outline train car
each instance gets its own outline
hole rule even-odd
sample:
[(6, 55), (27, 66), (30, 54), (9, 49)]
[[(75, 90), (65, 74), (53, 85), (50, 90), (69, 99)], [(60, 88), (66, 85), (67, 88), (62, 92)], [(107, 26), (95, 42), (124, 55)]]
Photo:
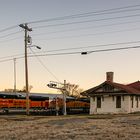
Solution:
[[(54, 98), (51, 100), (48, 99), (50, 98), (46, 96), (48, 95), (34, 94), (30, 94), (29, 98), (29, 102), (30, 110), (31, 111), (36, 113), (42, 111), (46, 112), (46, 114), (54, 114), (58, 112), (59, 114), (63, 114), (64, 103), (63, 98), (59, 97)], [(0, 93), (0, 111), (8, 113), (10, 111), (14, 110), (18, 111), (22, 111), (22, 109), (25, 113), (26, 105), (26, 94), (24, 93)], [(85, 113), (89, 113), (90, 104), (88, 98), (77, 98), (79, 99), (72, 97), (67, 97), (66, 100), (66, 106), (67, 114), (76, 114)]]
[[(71, 98), (67, 98), (66, 101), (66, 106), (67, 114), (76, 114), (85, 113), (89, 113), (90, 103), (89, 99), (87, 98), (78, 98), (78, 99), (73, 97)], [(59, 112), (59, 114), (63, 114), (63, 111), (64, 103), (62, 98), (55, 98), (50, 102), (49, 107), (50, 108), (57, 109), (55, 110)]]
[(85, 113), (89, 113), (90, 103), (88, 98), (76, 98), (72, 100), (70, 99), (68, 99), (66, 103), (67, 107), (67, 113), (70, 114), (76, 114)]
[[(24, 94), (18, 93), (0, 93), (0, 109), (2, 112), (6, 112), (7, 113), (11, 110), (25, 110), (26, 108), (26, 96)], [(45, 97), (41, 96), (30, 95), (29, 98), (29, 103), (30, 109), (34, 111), (35, 110), (44, 110), (48, 109), (49, 105), (49, 97)]]

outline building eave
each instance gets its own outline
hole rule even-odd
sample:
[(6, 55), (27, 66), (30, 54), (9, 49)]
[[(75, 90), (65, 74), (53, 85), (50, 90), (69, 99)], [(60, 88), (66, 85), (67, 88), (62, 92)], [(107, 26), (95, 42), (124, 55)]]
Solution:
[(135, 96), (133, 95), (138, 96), (140, 96), (140, 93), (93, 93), (95, 94), (91, 93), (93, 94), (89, 94), (87, 95), (91, 97), (100, 96), (107, 96), (105, 95), (113, 96), (122, 95), (120, 96), (125, 96), (129, 95), (130, 96)]

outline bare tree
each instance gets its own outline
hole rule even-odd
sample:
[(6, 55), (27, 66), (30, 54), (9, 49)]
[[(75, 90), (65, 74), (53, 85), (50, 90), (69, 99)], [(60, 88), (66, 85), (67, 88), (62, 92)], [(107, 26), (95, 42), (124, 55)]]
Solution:
[[(25, 85), (22, 90), (19, 91), (21, 92), (26, 92), (26, 88)], [(33, 87), (31, 84), (29, 87), (29, 93)]]
[[(80, 93), (84, 90), (80, 88), (79, 89), (79, 85), (67, 83), (66, 86), (66, 92), (67, 96), (80, 97), (81, 96)], [(63, 92), (62, 90), (61, 92)]]
[(14, 89), (4, 89), (4, 92), (12, 92), (10, 93), (14, 92)]

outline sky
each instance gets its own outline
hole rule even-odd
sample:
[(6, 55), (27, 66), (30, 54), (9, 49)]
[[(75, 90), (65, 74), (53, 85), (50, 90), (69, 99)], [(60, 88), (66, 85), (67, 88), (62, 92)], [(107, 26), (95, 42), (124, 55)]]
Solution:
[[(20, 57), (24, 55), (24, 30), (18, 26), (19, 24), (28, 23), (28, 25), (33, 31), (28, 33), (32, 38), (32, 45), (38, 45), (43, 49), (39, 50), (36, 47), (28, 48), (28, 55), (33, 54), (35, 57), (28, 57), (28, 65), (29, 85), (33, 86), (31, 92), (44, 93), (56, 92), (58, 91), (45, 86), (51, 81), (63, 82), (65, 80), (70, 83), (74, 84), (78, 84), (80, 88), (86, 90), (99, 84), (106, 80), (106, 72), (110, 71), (114, 71), (114, 81), (120, 83), (126, 84), (140, 80), (140, 67), (139, 63), (140, 55), (140, 49), (131, 49), (127, 50), (92, 53), (84, 56), (80, 54), (80, 52), (87, 51), (101, 50), (104, 49), (126, 47), (139, 46), (140, 37), (139, 35), (140, 29), (139, 25), (140, 21), (140, 1), (136, 0), (62, 0), (0, 0), (0, 15), (1, 19), (0, 28), (0, 66), (1, 70), (0, 77), (0, 91), (7, 89), (12, 89), (14, 86), (14, 63), (13, 58), (16, 58), (16, 85), (17, 89), (22, 89), (25, 84), (25, 77), (24, 58), (18, 59)], [(57, 55), (63, 53), (72, 53), (79, 52), (75, 54)], [(116, 45), (105, 45), (107, 44), (118, 44)], [(34, 55), (44, 55), (42, 56), (36, 56)], [(6, 28), (14, 27), (10, 29)]]

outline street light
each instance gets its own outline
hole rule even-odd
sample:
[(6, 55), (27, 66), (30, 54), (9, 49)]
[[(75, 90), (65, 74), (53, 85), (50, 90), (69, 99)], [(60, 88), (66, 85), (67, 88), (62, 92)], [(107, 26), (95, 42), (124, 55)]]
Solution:
[(30, 45), (32, 46), (28, 46), (28, 48), (35, 47), (38, 49), (40, 49), (42, 48), (36, 45)]

